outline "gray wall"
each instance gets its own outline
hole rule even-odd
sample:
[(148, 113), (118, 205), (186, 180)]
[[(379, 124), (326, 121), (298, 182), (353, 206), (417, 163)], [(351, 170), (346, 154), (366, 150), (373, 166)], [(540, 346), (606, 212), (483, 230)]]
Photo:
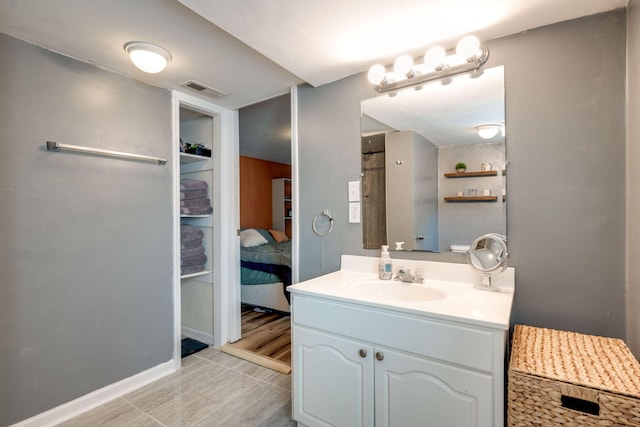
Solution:
[(170, 157), (171, 143), (170, 93), (44, 50), (0, 34), (0, 94), (0, 307), (0, 425), (5, 426), (22, 420), (172, 359), (172, 263), (171, 164), (165, 166), (77, 154), (47, 152), (43, 148), (47, 140), (157, 156)]
[[(505, 65), (508, 176), (507, 227), (512, 263), (516, 268), (516, 294), (512, 322), (618, 337), (625, 337), (625, 18), (626, 12), (621, 10), (533, 30), (487, 43), (492, 53), (487, 66)], [(299, 94), (300, 194), (300, 278), (309, 278), (338, 269), (341, 254), (377, 255), (378, 251), (363, 251), (361, 226), (347, 223), (347, 181), (359, 179), (359, 101), (375, 95), (364, 73), (318, 88), (302, 87)], [(322, 252), (320, 239), (311, 232), (311, 220), (324, 208), (331, 208), (336, 220), (333, 233), (324, 239), (324, 268), (319, 268)], [(448, 259), (462, 262), (464, 258), (451, 255), (410, 255), (427, 259)]]

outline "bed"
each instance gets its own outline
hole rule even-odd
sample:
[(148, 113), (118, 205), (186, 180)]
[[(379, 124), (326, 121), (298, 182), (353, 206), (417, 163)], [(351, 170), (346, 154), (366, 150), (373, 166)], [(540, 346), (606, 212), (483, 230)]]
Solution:
[(240, 234), (241, 248), (241, 299), (242, 303), (264, 308), (285, 312), (289, 312), (289, 294), (285, 287), (291, 284), (291, 241), (280, 231), (256, 228), (242, 229)]

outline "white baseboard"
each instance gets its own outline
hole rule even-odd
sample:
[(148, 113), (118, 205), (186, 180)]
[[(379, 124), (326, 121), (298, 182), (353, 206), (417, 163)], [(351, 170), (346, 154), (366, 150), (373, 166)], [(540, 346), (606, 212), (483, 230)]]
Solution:
[(92, 392), (85, 395), (15, 424), (10, 427), (45, 427), (54, 426), (130, 392), (144, 386), (176, 371), (176, 365), (174, 361), (170, 360), (147, 370)]
[(181, 331), (182, 335), (189, 337), (210, 345), (213, 345), (213, 334), (208, 333), (195, 329), (184, 326), (182, 326)]

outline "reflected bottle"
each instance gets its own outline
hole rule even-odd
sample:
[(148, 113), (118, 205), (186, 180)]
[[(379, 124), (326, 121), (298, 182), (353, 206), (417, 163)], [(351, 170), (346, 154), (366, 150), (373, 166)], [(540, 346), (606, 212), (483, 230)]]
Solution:
[(383, 245), (381, 249), (381, 256), (378, 262), (378, 273), (379, 279), (384, 280), (391, 280), (393, 275), (393, 270), (392, 261), (389, 254), (387, 245)]

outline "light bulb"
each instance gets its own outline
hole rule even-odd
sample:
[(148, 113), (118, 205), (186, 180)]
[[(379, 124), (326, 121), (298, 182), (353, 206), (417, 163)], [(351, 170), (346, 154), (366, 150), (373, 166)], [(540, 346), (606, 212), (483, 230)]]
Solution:
[(425, 54), (424, 59), (424, 63), (427, 67), (432, 68), (437, 70), (441, 68), (445, 63), (446, 53), (445, 49), (439, 46), (435, 46), (428, 49)]
[(369, 69), (368, 74), (368, 79), (372, 84), (379, 85), (384, 79), (386, 71), (383, 65), (379, 64), (375, 64)]
[(503, 127), (499, 125), (482, 125), (475, 128), (479, 136), (483, 139), (490, 139), (496, 136), (501, 129)]
[(406, 75), (410, 73), (412, 69), (413, 65), (413, 60), (411, 56), (404, 54), (397, 58), (394, 64), (394, 71), (399, 74)]
[(473, 57), (477, 55), (480, 47), (480, 43), (477, 37), (473, 36), (466, 36), (457, 43), (456, 49), (456, 53), (462, 58), (468, 60)]
[(148, 73), (158, 73), (164, 69), (171, 59), (171, 55), (165, 49), (147, 42), (130, 42), (124, 45), (124, 50), (128, 53), (133, 64), (141, 70)]

